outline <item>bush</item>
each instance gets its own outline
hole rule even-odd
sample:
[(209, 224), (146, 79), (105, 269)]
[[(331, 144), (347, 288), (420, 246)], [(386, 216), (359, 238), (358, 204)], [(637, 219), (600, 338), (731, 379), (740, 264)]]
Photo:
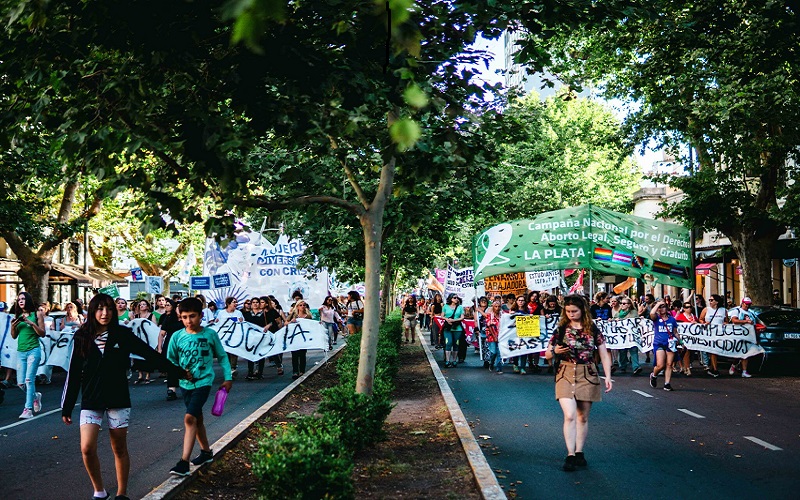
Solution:
[(340, 428), (343, 442), (353, 453), (373, 445), (385, 438), (383, 424), (394, 406), (389, 397), (384, 391), (376, 392), (372, 395), (357, 394), (348, 386), (338, 385), (323, 391), (323, 399), (318, 410), (335, 425)]
[(322, 499), (350, 499), (354, 497), (354, 486), (351, 478), (353, 466), (352, 455), (343, 445), (341, 430), (329, 420), (310, 417), (303, 417), (294, 424), (271, 431), (259, 439), (257, 451), (252, 455), (253, 472), (260, 480), (260, 498), (279, 498), (303, 500)]

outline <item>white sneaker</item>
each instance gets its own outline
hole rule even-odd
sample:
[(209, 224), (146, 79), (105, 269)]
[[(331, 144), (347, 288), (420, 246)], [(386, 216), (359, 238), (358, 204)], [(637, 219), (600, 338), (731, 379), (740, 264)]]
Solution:
[(34, 413), (37, 413), (41, 411), (41, 403), (42, 395), (39, 391), (35, 393), (35, 398), (33, 404), (33, 409)]
[(25, 408), (21, 414), (20, 413), (19, 419), (28, 419), (33, 417), (34, 415), (32, 410), (28, 408)]
[(747, 371), (743, 371), (742, 374), (742, 378), (751, 378), (752, 376)]
[(734, 364), (732, 364), (729, 370), (729, 374), (730, 376), (734, 376), (736, 372), (736, 365)]

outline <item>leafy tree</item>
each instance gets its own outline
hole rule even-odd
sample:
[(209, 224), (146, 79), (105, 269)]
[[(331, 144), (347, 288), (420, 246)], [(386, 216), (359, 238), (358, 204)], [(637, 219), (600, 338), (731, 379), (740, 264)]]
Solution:
[[(624, 16), (611, 16), (602, 24), (585, 23), (581, 28), (546, 41), (553, 56), (552, 70), (575, 84), (587, 83), (603, 90), (608, 97), (622, 99), (635, 105), (625, 124), (630, 138), (643, 142), (653, 137), (678, 155), (687, 144), (696, 152), (697, 164), (687, 166), (688, 176), (659, 179), (684, 192), (683, 198), (663, 212), (695, 228), (720, 231), (729, 238), (743, 265), (745, 288), (756, 303), (770, 303), (771, 259), (777, 237), (799, 224), (798, 185), (793, 181), (800, 137), (799, 23), (796, 4), (786, 1), (741, 2), (733, 0), (711, 1), (630, 1)], [(538, 47), (546, 40), (533, 33), (526, 45)]]

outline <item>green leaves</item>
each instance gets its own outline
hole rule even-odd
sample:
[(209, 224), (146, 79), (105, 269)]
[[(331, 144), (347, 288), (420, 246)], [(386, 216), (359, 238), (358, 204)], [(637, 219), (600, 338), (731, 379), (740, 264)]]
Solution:
[(422, 131), (420, 125), (415, 121), (409, 118), (402, 118), (395, 121), (389, 128), (392, 141), (396, 144), (398, 151), (405, 151), (413, 147), (422, 135)]

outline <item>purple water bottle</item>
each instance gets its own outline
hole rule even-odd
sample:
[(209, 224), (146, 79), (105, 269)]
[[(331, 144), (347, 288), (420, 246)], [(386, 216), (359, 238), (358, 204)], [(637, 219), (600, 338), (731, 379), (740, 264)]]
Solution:
[(216, 393), (214, 402), (211, 413), (213, 415), (218, 417), (222, 415), (227, 397), (228, 393), (224, 387), (221, 387)]

